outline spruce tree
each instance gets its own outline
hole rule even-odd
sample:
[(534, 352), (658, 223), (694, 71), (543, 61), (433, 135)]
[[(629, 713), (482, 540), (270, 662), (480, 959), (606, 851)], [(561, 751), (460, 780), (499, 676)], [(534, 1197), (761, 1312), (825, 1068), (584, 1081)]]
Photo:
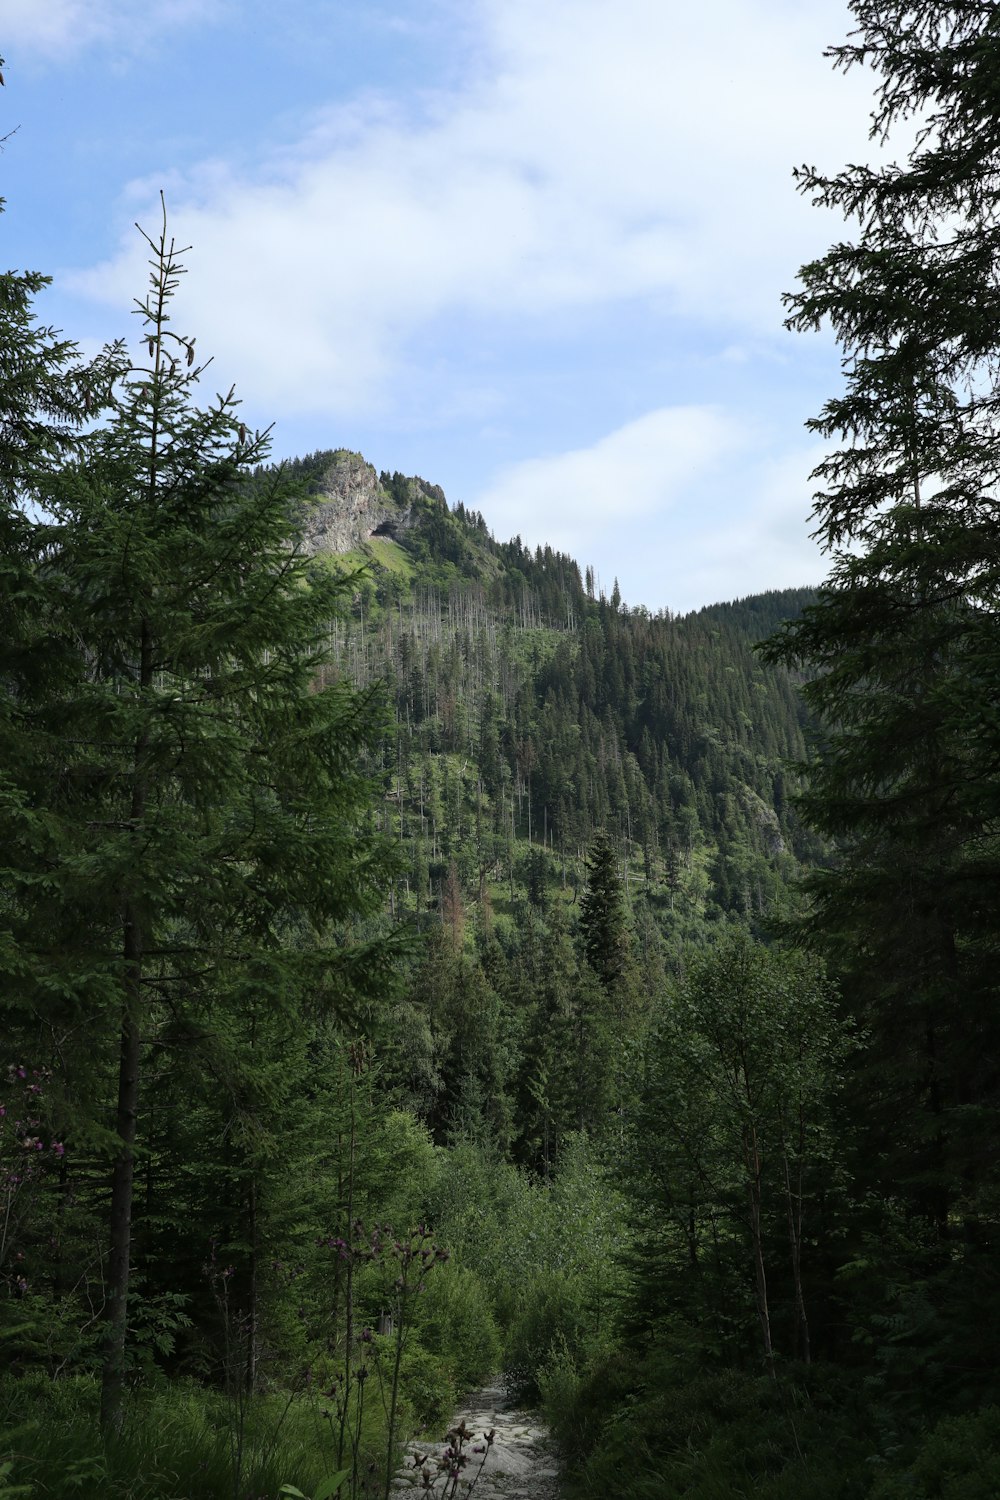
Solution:
[[(37, 1045), (60, 1051), (74, 1038), (68, 1087), (91, 1096), (91, 1123), (76, 1122), (112, 1159), (102, 1415), (105, 1427), (117, 1426), (125, 1370), (136, 1136), (143, 1059), (151, 1045), (196, 1044), (218, 1007), (320, 1005), (342, 1009), (378, 987), (389, 958), (384, 947), (344, 943), (345, 924), (381, 903), (387, 859), (364, 819), (372, 791), (359, 763), (382, 725), (375, 702), (329, 676), (326, 642), (344, 587), (296, 553), (296, 499), (279, 472), (259, 477), (268, 435), (247, 433), (231, 391), (202, 409), (195, 403), (203, 376), (192, 340), (171, 330), (169, 310), (183, 267), (164, 222), (160, 235), (150, 238), (150, 294), (138, 304), (145, 358), (122, 369), (119, 347), (104, 362), (119, 373), (109, 417), (56, 466), (21, 465), (19, 483), (47, 517), (32, 571), (62, 675), (37, 683), (23, 670), (4, 701), (22, 752), (8, 768), (0, 808), (6, 929), (0, 953), (8, 1005), (31, 1018)], [(114, 1102), (103, 1134), (96, 1116), (105, 1083)]]
[(627, 954), (627, 940), (623, 891), (616, 852), (609, 836), (602, 830), (593, 840), (586, 861), (587, 887), (581, 899), (581, 927), (585, 957), (607, 991), (612, 991), (624, 973)]
[(881, 76), (871, 136), (882, 141), (914, 116), (920, 121), (916, 143), (902, 164), (848, 167), (834, 176), (803, 167), (799, 184), (816, 202), (855, 217), (860, 232), (802, 270), (800, 289), (789, 297), (789, 327), (804, 331), (829, 321), (842, 347), (845, 387), (809, 425), (835, 448), (818, 468), (814, 518), (834, 565), (821, 599), (769, 646), (769, 656), (808, 666), (807, 698), (825, 725), (802, 802), (810, 821), (839, 846), (839, 863), (813, 877), (810, 931), (844, 971), (871, 1038), (865, 1096), (869, 1166), (880, 1163), (881, 1187), (895, 1194), (901, 1187), (944, 1245), (953, 1235), (959, 1207), (968, 1246), (980, 1235), (995, 1190), (1000, 1128), (997, 1096), (1000, 849), (998, 842), (997, 602), (1000, 595), (998, 468), (1000, 405), (997, 364), (1000, 149), (1000, 19), (994, 4), (853, 0), (859, 30), (830, 54), (841, 68), (867, 63)]

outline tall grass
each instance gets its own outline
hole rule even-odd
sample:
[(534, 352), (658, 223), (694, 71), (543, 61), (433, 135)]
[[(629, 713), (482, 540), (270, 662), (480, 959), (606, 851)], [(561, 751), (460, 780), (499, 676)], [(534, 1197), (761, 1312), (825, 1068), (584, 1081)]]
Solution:
[[(248, 1410), (236, 1493), (229, 1402), (191, 1382), (175, 1382), (132, 1396), (121, 1432), (105, 1440), (98, 1431), (99, 1389), (89, 1376), (50, 1381), (40, 1376), (0, 1379), (0, 1500), (16, 1496), (118, 1500), (271, 1500), (289, 1479), (309, 1493), (334, 1466), (329, 1430), (320, 1400), (263, 1395)], [(376, 1433), (371, 1433), (371, 1448), (376, 1449)]]

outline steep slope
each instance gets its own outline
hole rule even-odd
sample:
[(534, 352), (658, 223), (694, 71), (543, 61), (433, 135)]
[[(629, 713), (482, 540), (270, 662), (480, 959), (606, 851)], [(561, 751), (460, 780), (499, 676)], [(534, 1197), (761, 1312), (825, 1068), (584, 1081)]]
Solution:
[(759, 916), (817, 846), (801, 829), (790, 804), (788, 762), (802, 758), (804, 711), (788, 672), (761, 664), (752, 646), (812, 598), (806, 589), (772, 593), (674, 618), (589, 595), (575, 561), (550, 549), (496, 542), (481, 515), (448, 506), (442, 491), (420, 479), (376, 473), (358, 456), (339, 451), (302, 460), (300, 471), (314, 493), (303, 525), (308, 544), (337, 565), (361, 567), (352, 622), (338, 631), (336, 645), (342, 667), (361, 683), (383, 683), (397, 731), (385, 748), (383, 821), (400, 845), (407, 869), (393, 898), (396, 911), (427, 912), (469, 898), (505, 914), (529, 886), (572, 894), (581, 882), (585, 852), (596, 831), (606, 828), (616, 844), (629, 897), (642, 896), (663, 931), (681, 936), (722, 915)]

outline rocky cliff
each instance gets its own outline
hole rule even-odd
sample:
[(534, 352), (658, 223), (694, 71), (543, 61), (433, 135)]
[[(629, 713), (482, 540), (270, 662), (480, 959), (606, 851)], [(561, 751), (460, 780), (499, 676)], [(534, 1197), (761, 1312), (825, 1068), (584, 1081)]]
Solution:
[(397, 538), (412, 525), (412, 508), (409, 503), (386, 492), (382, 487), (375, 469), (358, 454), (338, 449), (316, 486), (315, 493), (303, 514), (303, 529), (306, 547), (313, 553), (343, 553), (362, 549), (374, 535)]

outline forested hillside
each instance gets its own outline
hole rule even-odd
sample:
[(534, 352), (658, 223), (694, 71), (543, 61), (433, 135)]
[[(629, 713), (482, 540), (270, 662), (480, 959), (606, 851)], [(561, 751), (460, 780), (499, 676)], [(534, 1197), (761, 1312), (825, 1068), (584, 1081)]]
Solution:
[[(318, 549), (319, 560), (348, 579), (352, 607), (333, 630), (333, 656), (350, 679), (387, 703), (393, 723), (372, 763), (384, 791), (374, 820), (398, 855), (389, 916), (423, 933), (428, 952), (394, 1008), (382, 1064), (438, 1144), (471, 1138), (550, 1178), (565, 1144), (579, 1134), (603, 1138), (609, 1114), (623, 1110), (650, 1001), (689, 944), (707, 943), (718, 926), (736, 920), (760, 926), (820, 844), (804, 831), (793, 810), (791, 764), (804, 756), (804, 708), (788, 669), (763, 665), (753, 645), (814, 597), (808, 590), (769, 595), (679, 618), (624, 608), (617, 592), (596, 598), (591, 574), (560, 553), (494, 541), (481, 517), (449, 507), (439, 487), (385, 473), (365, 503), (369, 524), (387, 508), (393, 518), (349, 554)], [(335, 531), (364, 463), (358, 456), (334, 450), (290, 466), (295, 479), (305, 478)], [(595, 860), (612, 913), (594, 913)]]
[[(165, 226), (152, 237), (142, 365), (116, 344), (91, 361), (32, 319), (41, 277), (7, 275), (4, 337), (17, 358), (4, 388), (3, 780), (0, 785), (6, 1081), (1, 1101), (3, 1321), (2, 1494), (273, 1495), (284, 1480), (327, 1494), (388, 1494), (401, 1438), (416, 1427), (440, 1427), (463, 1388), (500, 1370), (533, 1392), (557, 1348), (579, 1357), (613, 1338), (628, 1236), (603, 1168), (631, 1129), (650, 1017), (686, 950), (737, 919), (759, 923), (810, 847), (791, 809), (786, 758), (802, 753), (801, 712), (788, 668), (765, 666), (750, 649), (768, 623), (794, 615), (805, 596), (778, 597), (676, 620), (596, 597), (571, 559), (493, 541), (486, 527), (424, 482), (383, 475), (363, 555), (302, 548), (313, 510), (339, 523), (315, 485), (344, 455), (269, 469), (265, 436), (248, 433), (229, 396), (200, 409), (193, 341), (172, 331), (168, 310), (181, 268)], [(354, 529), (373, 505), (363, 473), (351, 500)]]
[[(505, 909), (524, 882), (530, 853), (537, 882), (579, 887), (586, 848), (599, 830), (614, 838), (627, 891), (666, 908), (659, 921), (667, 934), (688, 919), (716, 919), (724, 913), (760, 914), (802, 860), (818, 850), (793, 813), (789, 766), (803, 758), (805, 710), (788, 671), (764, 666), (752, 646), (812, 600), (810, 591), (787, 591), (678, 617), (623, 607), (616, 585), (611, 597), (594, 598), (592, 569), (586, 587), (576, 561), (547, 549), (494, 541), (480, 516), (449, 509), (441, 491), (420, 481), (382, 474), (380, 491), (407, 504), (408, 524), (392, 541), (378, 537), (349, 555), (319, 551), (334, 567), (355, 568), (351, 618), (336, 628), (335, 652), (351, 680), (385, 691), (396, 726), (383, 768), (389, 805), (384, 820), (405, 853), (406, 872), (397, 890), (398, 910), (420, 911), (438, 904), (449, 869), (467, 898)], [(327, 479), (327, 505), (351, 456), (329, 451), (292, 467)]]
[(800, 174), (805, 191), (855, 217), (858, 237), (804, 268), (788, 307), (791, 328), (834, 326), (846, 384), (810, 424), (826, 443), (812, 519), (832, 559), (826, 586), (717, 604), (681, 618), (627, 606), (567, 556), (504, 541), (430, 481), (375, 471), (345, 448), (277, 466), (228, 393), (206, 402), (195, 340), (170, 322), (182, 264), (166, 223), (145, 238), (150, 267), (138, 357), (118, 342), (92, 358), (35, 318), (41, 275), (0, 276), (0, 954), (0, 1500), (70, 1495), (115, 1500), (391, 1500), (405, 1440), (419, 1441), (409, 1485), (448, 1500), (466, 1492), (494, 1437), (450, 1425), (461, 1394), (498, 1375), (553, 1426), (570, 1500), (993, 1500), (1000, 1491), (1000, 1172), (997, 545), (996, 206), (1000, 53), (994, 7), (854, 1), (860, 30), (833, 58), (881, 69), (876, 134), (915, 113), (926, 125), (903, 166)]

